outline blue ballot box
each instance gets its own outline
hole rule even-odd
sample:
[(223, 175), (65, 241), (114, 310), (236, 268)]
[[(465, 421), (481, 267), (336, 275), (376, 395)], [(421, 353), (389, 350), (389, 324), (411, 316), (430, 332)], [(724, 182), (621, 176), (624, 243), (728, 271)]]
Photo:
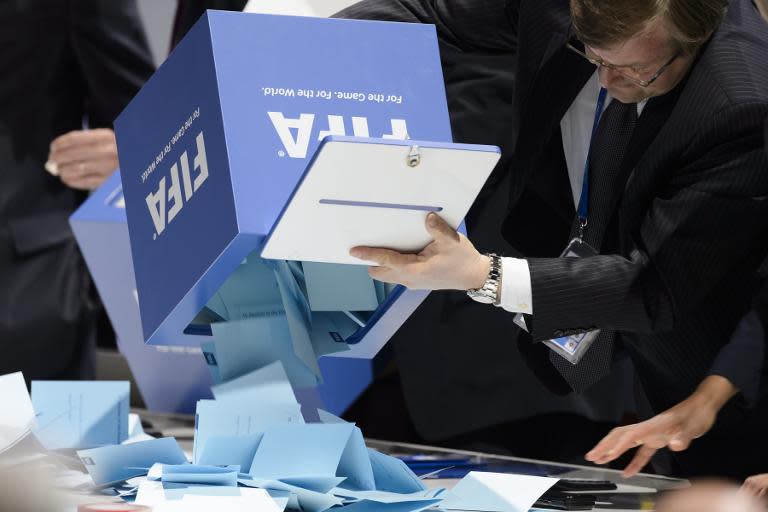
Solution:
[[(197, 347), (148, 345), (144, 343), (141, 327), (124, 200), (119, 170), (92, 194), (70, 218), (72, 228), (116, 334), (120, 352), (125, 356), (147, 408), (155, 412), (194, 413), (197, 400), (211, 397), (212, 377), (201, 349)], [(295, 389), (306, 417), (312, 417), (317, 407), (338, 415), (342, 414), (373, 380), (375, 366), (382, 364), (380, 357), (374, 360), (357, 357), (346, 357), (346, 352), (320, 357), (318, 362), (325, 381), (315, 388)]]
[[(435, 29), (427, 25), (297, 17), (208, 11), (115, 121), (143, 336), (147, 344), (196, 346), (236, 334), (243, 326), (272, 340), (291, 336), (297, 356), (310, 367), (312, 357), (296, 339), (311, 338), (316, 350), (316, 332), (351, 347), (337, 357), (371, 359), (424, 299), (425, 293), (373, 284), (375, 296), (359, 294), (359, 304), (375, 303), (361, 311), (336, 311), (325, 301), (321, 276), (326, 270), (293, 262), (259, 263), (258, 250), (303, 173), (320, 140), (329, 135), (452, 141)], [(246, 303), (235, 308), (222, 307), (221, 294), (226, 292), (228, 300)], [(358, 276), (346, 274), (335, 283), (363, 282)], [(212, 366), (221, 366), (212, 350), (205, 355)], [(251, 323), (231, 329), (226, 324), (233, 321)], [(346, 323), (343, 329), (321, 327)], [(274, 306), (280, 296), (284, 305)]]

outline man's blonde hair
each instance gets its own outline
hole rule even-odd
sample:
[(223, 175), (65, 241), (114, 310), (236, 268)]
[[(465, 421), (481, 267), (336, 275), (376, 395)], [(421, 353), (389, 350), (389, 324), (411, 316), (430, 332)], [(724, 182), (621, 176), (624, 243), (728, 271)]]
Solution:
[(665, 23), (672, 37), (672, 43), (686, 53), (693, 54), (717, 30), (727, 10), (728, 0), (570, 0), (574, 30), (578, 38), (587, 45), (597, 48), (609, 48), (623, 42), (640, 33), (651, 22), (658, 19)]

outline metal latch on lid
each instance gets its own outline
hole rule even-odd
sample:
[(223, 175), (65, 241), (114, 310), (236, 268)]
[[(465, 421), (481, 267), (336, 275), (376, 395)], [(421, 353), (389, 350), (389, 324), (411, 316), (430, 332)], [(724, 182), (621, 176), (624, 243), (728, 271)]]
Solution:
[(420, 149), (418, 145), (412, 145), (407, 157), (407, 163), (409, 167), (416, 167), (421, 163), (421, 158)]

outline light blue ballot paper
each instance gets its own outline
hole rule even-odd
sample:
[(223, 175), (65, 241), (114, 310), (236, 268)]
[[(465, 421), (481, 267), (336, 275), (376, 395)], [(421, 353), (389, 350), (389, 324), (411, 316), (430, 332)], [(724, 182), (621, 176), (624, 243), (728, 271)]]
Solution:
[(283, 309), (281, 297), (274, 275), (272, 267), (256, 256), (249, 258), (231, 275), (220, 289), (218, 293), (227, 311), (229, 320), (238, 320), (280, 311)]
[(32, 402), (37, 415), (38, 423), (34, 432), (41, 443), (48, 449), (85, 448), (114, 444), (119, 444), (128, 438), (128, 424), (130, 384), (126, 381), (32, 381)]
[(313, 372), (320, 383), (321, 379), (321, 373), (310, 337), (311, 313), (307, 302), (287, 263), (283, 261), (274, 262), (276, 278), (281, 295), (291, 336), (294, 354)]
[(329, 412), (322, 409), (317, 409), (318, 417), (320, 423), (327, 424), (354, 424), (343, 419)]
[(383, 282), (378, 281), (374, 280), (374, 285), (375, 287), (377, 300), (380, 305), (386, 300), (387, 295), (387, 291)]
[(202, 400), (197, 403), (195, 434), (193, 453), (193, 461), (198, 464), (208, 441), (211, 437), (233, 436), (238, 437), (259, 434), (274, 426), (288, 424), (302, 424), (304, 420), (298, 404), (275, 405), (243, 404), (236, 404), (222, 403), (211, 400)]
[(423, 483), (403, 461), (369, 448), (368, 451), (374, 476), (377, 491), (383, 491), (406, 494), (419, 492), (427, 490)]
[(284, 478), (279, 481), (294, 486), (322, 493), (327, 493), (335, 488), (345, 480), (345, 477), (335, 477), (320, 476), (316, 477), (302, 477)]
[(254, 478), (277, 479), (312, 476), (337, 477), (347, 477), (342, 486), (357, 490), (375, 490), (375, 485), (373, 472), (362, 435), (359, 429), (351, 424), (312, 424), (308, 425), (285, 425), (267, 429), (254, 458), (250, 473)]
[(101, 485), (118, 482), (146, 474), (147, 470), (142, 468), (150, 468), (154, 463), (175, 464), (183, 464), (187, 462), (186, 457), (174, 438), (162, 438), (154, 440), (122, 445), (107, 446), (99, 448), (77, 451), (78, 455), (96, 485)]
[(403, 501), (388, 503), (384, 503), (376, 501), (366, 500), (359, 501), (346, 506), (342, 509), (346, 512), (419, 512), (428, 509), (441, 502), (441, 499), (425, 499), (413, 501)]
[(304, 272), (301, 263), (296, 261), (286, 261), (296, 281), (299, 285), (301, 289), (306, 297), (306, 281), (304, 276)]
[(445, 489), (441, 488), (411, 493), (396, 493), (381, 491), (349, 491), (337, 488), (332, 491), (335, 496), (344, 498), (348, 501), (353, 500), (345, 509), (349, 509), (366, 512), (371, 511), (411, 512), (420, 511), (441, 503)]
[(221, 384), (214, 385), (211, 389), (216, 400), (223, 403), (227, 402), (237, 404), (254, 403), (264, 405), (270, 404), (283, 405), (288, 404), (297, 405), (298, 403), (283, 365), (279, 360), (268, 365), (237, 378)]
[(226, 321), (230, 320), (229, 313), (219, 292), (217, 292), (208, 302), (205, 306), (216, 314), (223, 318)]
[(189, 464), (183, 464), (179, 465), (163, 465), (161, 479), (163, 483), (169, 483), (190, 484), (214, 486), (225, 486), (236, 487), (240, 466), (216, 466)]
[(262, 488), (267, 490), (270, 494), (274, 491), (284, 491), (289, 492), (297, 498), (298, 503), (293, 506), (289, 502), (289, 508), (299, 508), (304, 512), (321, 512), (343, 503), (343, 499), (336, 497), (331, 494), (318, 492), (292, 485), (276, 480), (256, 478), (240, 479), (239, 483), (245, 486)]
[(263, 432), (245, 436), (214, 436), (207, 439), (204, 449), (198, 460), (198, 464), (211, 465), (237, 465), (244, 469), (250, 468), (254, 456), (263, 436)]
[(318, 382), (317, 375), (295, 354), (290, 330), (285, 315), (277, 315), (252, 318), (245, 320), (213, 324), (211, 325), (215, 348), (205, 347), (204, 354), (215, 379), (226, 382), (277, 361), (282, 361), (291, 384), (296, 388), (308, 388), (316, 386)]
[(200, 347), (207, 366), (210, 372), (212, 383), (217, 384), (223, 382), (218, 362), (219, 358), (216, 352), (216, 345), (214, 341), (208, 341), (201, 343)]
[(339, 312), (317, 312), (313, 314), (311, 333), (311, 338), (313, 347), (315, 352), (318, 357), (325, 355), (346, 351), (350, 349), (345, 340), (358, 330), (359, 326), (343, 313)]
[(284, 306), (287, 295), (294, 302), (297, 309), (306, 324), (311, 323), (312, 315), (312, 311), (306, 297), (306, 282), (301, 269), (301, 265), (296, 262), (278, 261), (269, 261), (268, 264), (272, 266), (275, 274), (275, 278), (278, 284)]
[(378, 307), (379, 301), (373, 279), (368, 274), (367, 267), (362, 266), (303, 262), (303, 266), (308, 298), (312, 311), (373, 311)]

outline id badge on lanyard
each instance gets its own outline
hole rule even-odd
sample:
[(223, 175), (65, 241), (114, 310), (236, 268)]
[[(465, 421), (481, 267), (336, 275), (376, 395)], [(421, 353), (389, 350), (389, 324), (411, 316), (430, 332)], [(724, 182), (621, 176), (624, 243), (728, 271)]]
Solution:
[[(591, 143), (594, 138), (607, 96), (607, 90), (601, 88), (597, 103), (587, 160), (585, 166), (581, 195), (578, 207), (579, 227), (579, 236), (571, 241), (563, 252), (560, 257), (567, 258), (577, 258), (594, 256), (598, 254), (596, 250), (583, 240), (584, 231), (588, 223), (589, 175), (589, 165), (591, 149)], [(592, 330), (583, 333), (551, 339), (543, 342), (548, 347), (574, 365), (578, 363), (599, 335), (600, 330)], [(517, 314), (514, 321), (517, 325), (527, 330), (523, 314)]]

